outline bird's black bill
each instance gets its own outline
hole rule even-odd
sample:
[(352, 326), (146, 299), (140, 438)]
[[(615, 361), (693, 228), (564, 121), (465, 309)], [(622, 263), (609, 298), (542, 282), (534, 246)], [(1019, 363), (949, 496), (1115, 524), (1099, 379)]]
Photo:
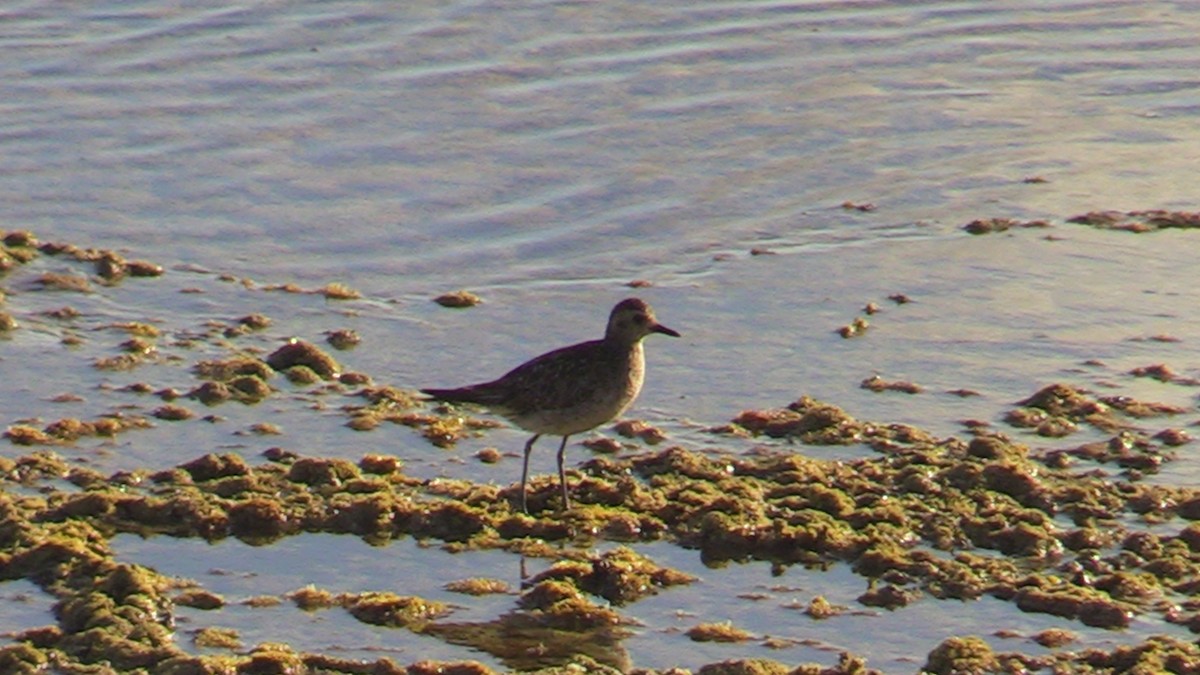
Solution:
[(674, 337), (681, 337), (680, 333), (672, 329), (667, 327), (660, 324), (655, 324), (651, 331)]

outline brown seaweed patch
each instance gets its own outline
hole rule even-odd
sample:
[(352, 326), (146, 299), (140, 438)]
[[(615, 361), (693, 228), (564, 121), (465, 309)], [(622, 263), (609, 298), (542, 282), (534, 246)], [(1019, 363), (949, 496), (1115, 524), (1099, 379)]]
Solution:
[(335, 300), (347, 300), (360, 299), (362, 296), (361, 292), (343, 283), (337, 282), (331, 282), (314, 292), (321, 295), (328, 299)]
[(523, 593), (518, 603), (528, 616), (543, 625), (560, 630), (578, 632), (601, 627), (611, 627), (622, 623), (620, 616), (612, 609), (598, 605), (588, 600), (576, 586), (566, 581), (547, 579), (533, 585)]
[(241, 456), (233, 453), (219, 455), (211, 453), (181, 465), (180, 468), (187, 472), (194, 481), (200, 482), (233, 476), (245, 476), (251, 474), (251, 469)]
[(378, 475), (385, 475), (397, 474), (402, 470), (403, 464), (400, 459), (391, 455), (367, 454), (359, 462), (359, 467), (363, 472)]
[(853, 321), (838, 328), (835, 332), (843, 338), (848, 339), (863, 335), (869, 329), (870, 325), (869, 321), (864, 317), (856, 317)]
[(38, 276), (33, 282), (40, 288), (46, 290), (86, 293), (92, 292), (91, 285), (87, 277), (69, 273), (57, 273), (47, 272)]
[(1148, 377), (1162, 382), (1173, 383), (1189, 386), (1200, 386), (1200, 380), (1193, 378), (1181, 376), (1167, 365), (1160, 363), (1137, 367), (1129, 371), (1129, 374), (1138, 377)]
[(962, 673), (977, 673), (998, 672), (1000, 664), (994, 652), (984, 639), (974, 636), (954, 637), (946, 639), (930, 652), (922, 671), (937, 675), (956, 675)]
[(1127, 396), (1101, 397), (1101, 402), (1132, 417), (1143, 418), (1154, 417), (1166, 415), (1176, 415), (1188, 412), (1188, 408), (1164, 403), (1139, 401)]
[(17, 230), (3, 233), (3, 239), (1, 240), (6, 247), (34, 248), (38, 247), (38, 241), (35, 235), (31, 231), (25, 230)]
[(433, 301), (444, 307), (453, 308), (466, 308), (475, 306), (481, 303), (482, 299), (477, 295), (465, 290), (450, 292), (437, 296)]
[(819, 444), (846, 444), (861, 441), (865, 426), (836, 406), (823, 403), (807, 397), (803, 397), (784, 408), (762, 411), (756, 410), (744, 411), (733, 419), (732, 423), (753, 433), (779, 438), (796, 438), (804, 443)]
[(321, 381), (322, 378), (314, 371), (307, 366), (300, 365), (289, 368), (283, 371), (286, 378), (293, 384), (302, 386), (315, 384)]
[(190, 589), (182, 592), (174, 596), (173, 601), (179, 605), (204, 610), (211, 610), (220, 608), (225, 606), (226, 602), (222, 597), (214, 593), (198, 589)]
[(623, 447), (621, 443), (614, 439), (606, 437), (595, 437), (597, 438), (587, 439), (581, 442), (584, 447), (593, 452), (604, 454), (613, 454), (619, 452)]
[(146, 353), (131, 353), (127, 352), (109, 357), (104, 357), (96, 359), (92, 364), (96, 369), (101, 370), (118, 372), (131, 370), (145, 361)]
[(277, 371), (284, 371), (295, 366), (306, 366), (322, 378), (328, 380), (336, 379), (342, 368), (334, 358), (313, 344), (303, 340), (293, 339), (269, 355), (266, 360), (267, 364)]
[(243, 402), (248, 403), (258, 402), (270, 395), (272, 390), (269, 384), (258, 377), (246, 375), (234, 378), (227, 383), (230, 390), (234, 397)]
[(300, 609), (308, 612), (339, 606), (343, 603), (343, 599), (327, 590), (320, 589), (310, 583), (303, 588), (287, 593), (285, 597), (289, 599)]
[(169, 404), (154, 409), (151, 413), (154, 418), (170, 421), (181, 421), (189, 419), (195, 416), (189, 409), (177, 405)]
[(1068, 630), (1054, 628), (1041, 631), (1031, 637), (1032, 640), (1041, 646), (1053, 649), (1062, 647), (1080, 640), (1078, 634)]
[(500, 427), (500, 422), (456, 414), (453, 408), (447, 406), (438, 408), (446, 414), (436, 415), (412, 412), (390, 417), (390, 421), (394, 421), (407, 426), (419, 429), (423, 437), (438, 448), (450, 448), (470, 434), (479, 430)]
[(860, 384), (861, 388), (876, 392), (891, 391), (912, 394), (920, 393), (925, 390), (921, 386), (911, 382), (903, 381), (888, 381), (876, 374), (871, 377), (863, 380)]
[(257, 376), (251, 375), (242, 375), (234, 377), (227, 382), (223, 382), (214, 380), (205, 382), (187, 393), (186, 397), (198, 400), (209, 407), (231, 400), (236, 400), (246, 404), (256, 403), (268, 397), (272, 391), (271, 386)]
[(974, 235), (998, 233), (1014, 228), (1048, 228), (1052, 225), (1044, 220), (1020, 221), (1008, 218), (975, 219), (961, 228), (965, 231)]
[(414, 596), (402, 596), (388, 592), (366, 592), (357, 594), (345, 594), (340, 597), (340, 602), (352, 616), (365, 623), (391, 627), (402, 627), (418, 631), (431, 621), (447, 613), (448, 609), (445, 604)]
[(252, 313), (236, 319), (238, 324), (250, 330), (257, 331), (266, 330), (272, 323), (272, 319), (269, 317), (260, 313)]
[(325, 332), (326, 342), (336, 349), (341, 350), (348, 350), (360, 344), (362, 339), (360, 335), (355, 331), (351, 329), (340, 329), (336, 330)]
[(196, 631), (192, 639), (197, 647), (235, 650), (244, 647), (239, 633), (236, 629), (215, 627), (206, 627)]
[(725, 642), (729, 643), (750, 641), (756, 639), (756, 635), (735, 626), (730, 621), (720, 623), (701, 623), (687, 630), (685, 634), (692, 640), (698, 642)]
[(324, 486), (338, 487), (346, 482), (360, 477), (359, 469), (355, 464), (347, 460), (334, 458), (330, 459), (320, 458), (302, 458), (295, 461), (288, 470), (287, 479), (293, 482), (302, 483), (313, 487)]
[(1076, 423), (1084, 422), (1104, 431), (1115, 431), (1125, 426), (1114, 415), (1111, 407), (1100, 401), (1090, 398), (1085, 390), (1063, 384), (1050, 384), (1018, 404), (1022, 407), (1007, 412), (1005, 419), (1010, 425), (1023, 428), (1035, 428), (1041, 436), (1060, 437), (1074, 432)]
[(398, 669), (395, 675), (495, 675), (495, 671), (481, 663), (474, 661), (452, 662), (419, 661), (404, 669)]
[(4, 433), (4, 437), (8, 438), (14, 445), (49, 445), (58, 442), (53, 437), (41, 430), (29, 425), (21, 424), (15, 424), (8, 427)]
[(285, 535), (299, 531), (300, 524), (289, 516), (283, 504), (278, 501), (265, 497), (256, 497), (243, 501), (235, 502), (226, 511), (231, 534), (251, 544), (264, 544), (273, 542)]
[(343, 406), (342, 410), (351, 416), (347, 426), (356, 431), (368, 431), (385, 422), (403, 423), (403, 412), (417, 406), (419, 401), (414, 392), (394, 387), (387, 386), (383, 387), (364, 387), (355, 394), (367, 400), (367, 406)]
[(494, 464), (499, 462), (502, 458), (502, 454), (497, 448), (491, 447), (487, 447), (476, 452), (475, 457), (481, 462), (487, 464)]
[(83, 437), (113, 437), (117, 434), (132, 429), (142, 429), (151, 427), (152, 423), (145, 418), (114, 413), (89, 421), (72, 418), (63, 418), (47, 424), (41, 431), (27, 425), (14, 425), (9, 427), (4, 434), (12, 443), (20, 445), (46, 445), (72, 442)]
[(834, 605), (822, 596), (818, 595), (813, 597), (804, 609), (804, 613), (816, 620), (821, 620), (837, 616), (846, 612), (848, 608), (841, 605)]
[(857, 598), (858, 602), (866, 606), (875, 607), (881, 607), (891, 610), (902, 608), (907, 606), (921, 597), (922, 593), (919, 589), (903, 588), (895, 584), (888, 583), (872, 587)]
[(624, 420), (614, 425), (613, 429), (618, 434), (627, 438), (638, 438), (650, 445), (655, 445), (662, 442), (666, 439), (666, 434), (660, 429), (640, 420)]
[(193, 366), (192, 370), (195, 375), (202, 379), (221, 382), (228, 382), (242, 376), (251, 376), (266, 381), (275, 373), (271, 367), (259, 359), (248, 357), (234, 357), (229, 359), (200, 361)]
[(475, 577), (448, 582), (444, 586), (445, 590), (452, 592), (475, 596), (495, 594), (507, 594), (512, 592), (508, 583), (501, 580)]
[(1185, 430), (1174, 428), (1168, 428), (1154, 434), (1153, 438), (1160, 441), (1165, 445), (1174, 447), (1184, 445), (1193, 441), (1192, 436)]
[(649, 595), (655, 594), (659, 588), (691, 583), (696, 579), (690, 575), (670, 568), (661, 567), (629, 548), (622, 546), (587, 561), (571, 561), (557, 563), (531, 580), (533, 584), (547, 579), (571, 580), (574, 585), (587, 592), (601, 597), (618, 606), (630, 603)]
[(212, 406), (231, 400), (234, 396), (228, 385), (222, 382), (212, 381), (204, 383), (188, 392), (185, 396), (198, 400), (205, 405)]
[(1167, 229), (1191, 229), (1200, 228), (1200, 213), (1192, 212), (1157, 210), (1144, 210), (1127, 212), (1111, 211), (1095, 211), (1069, 218), (1067, 222), (1091, 226), (1100, 229), (1107, 229), (1141, 233), (1151, 232)]
[[(816, 665), (808, 666), (801, 666), (794, 669), (774, 660), (759, 658), (733, 659), (706, 665), (700, 668), (696, 675), (837, 675), (841, 673), (860, 672), (864, 675), (876, 675), (876, 671), (864, 670), (843, 670), (827, 669)], [(859, 661), (859, 667), (863, 668), (863, 662)], [(764, 641), (764, 646), (772, 646)]]

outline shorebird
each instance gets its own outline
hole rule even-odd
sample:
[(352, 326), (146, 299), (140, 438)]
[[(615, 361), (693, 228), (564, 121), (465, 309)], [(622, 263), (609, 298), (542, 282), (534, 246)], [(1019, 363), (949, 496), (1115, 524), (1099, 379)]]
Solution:
[(521, 509), (528, 514), (526, 491), (530, 454), (534, 444), (542, 435), (563, 436), (556, 458), (565, 509), (570, 509), (570, 502), (564, 467), (564, 453), (568, 437), (594, 428), (615, 418), (630, 406), (642, 388), (645, 368), (642, 340), (653, 332), (679, 338), (679, 333), (659, 323), (649, 305), (636, 297), (619, 302), (611, 312), (603, 339), (584, 342), (554, 350), (525, 362), (496, 380), (452, 389), (421, 389), (424, 394), (445, 402), (479, 404), (504, 417), (520, 428), (534, 434), (525, 444), (521, 484)]

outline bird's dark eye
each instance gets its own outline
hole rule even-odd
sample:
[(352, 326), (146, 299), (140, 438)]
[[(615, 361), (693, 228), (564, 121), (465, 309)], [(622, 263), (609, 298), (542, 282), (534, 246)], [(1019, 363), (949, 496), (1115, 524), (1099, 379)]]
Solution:
[(646, 324), (648, 321), (648, 317), (644, 314), (636, 314), (633, 318), (634, 321), (639, 324)]

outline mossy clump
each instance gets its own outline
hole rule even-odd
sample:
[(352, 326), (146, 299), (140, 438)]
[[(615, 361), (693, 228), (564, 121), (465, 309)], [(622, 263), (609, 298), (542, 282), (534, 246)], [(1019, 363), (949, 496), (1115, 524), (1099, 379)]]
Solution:
[(466, 308), (475, 306), (481, 303), (482, 299), (477, 295), (465, 290), (460, 290), (443, 294), (434, 298), (434, 302), (444, 307), (453, 308)]
[(444, 662), (423, 660), (416, 662), (401, 670), (406, 675), (496, 675), (496, 671), (483, 664), (476, 661)]
[(303, 340), (294, 339), (273, 352), (267, 357), (266, 362), (270, 367), (277, 371), (282, 372), (296, 366), (305, 366), (325, 380), (334, 380), (342, 369), (339, 363), (331, 356), (313, 344)]
[(1051, 226), (1049, 222), (1044, 220), (1020, 221), (1008, 218), (987, 218), (974, 220), (961, 227), (965, 231), (974, 235), (990, 234), (1004, 232), (1012, 228), (1047, 228)]
[(472, 428), (482, 428), (474, 425), (468, 418), (456, 415), (433, 415), (417, 413), (408, 413), (399, 417), (398, 421), (403, 425), (419, 429), (423, 437), (435, 446), (442, 448), (450, 448), (469, 435)]
[(213, 649), (235, 650), (244, 647), (237, 629), (214, 627), (205, 627), (197, 631), (193, 636), (193, 643), (198, 647)]
[(349, 480), (357, 478), (361, 475), (357, 466), (348, 460), (338, 459), (312, 458), (302, 458), (297, 460), (292, 464), (287, 473), (287, 479), (293, 482), (305, 484), (311, 486), (338, 486)]
[(984, 673), (998, 671), (999, 661), (988, 643), (981, 638), (973, 636), (967, 637), (953, 637), (943, 641), (929, 654), (922, 671), (937, 675), (956, 675), (962, 673)]
[(245, 476), (251, 474), (251, 468), (240, 455), (233, 453), (226, 453), (219, 455), (211, 453), (183, 464), (179, 467), (188, 473), (194, 481), (201, 482), (232, 476)]
[[(1086, 423), (1100, 430), (1110, 432), (1118, 431), (1129, 426), (1118, 418), (1114, 411), (1132, 407), (1132, 402), (1124, 402), (1118, 397), (1093, 399), (1086, 390), (1061, 383), (1055, 383), (1045, 387), (1019, 403), (1020, 407), (1008, 412), (1005, 418), (1009, 424), (1016, 427), (1037, 429), (1037, 434), (1048, 437), (1062, 437), (1074, 432), (1078, 423)], [(1114, 407), (1112, 403), (1117, 403), (1119, 407)], [(1169, 411), (1163, 409), (1159, 414)]]
[(778, 438), (794, 438), (804, 443), (821, 444), (847, 444), (862, 441), (864, 431), (863, 425), (836, 406), (819, 402), (808, 397), (804, 397), (781, 409), (743, 412), (732, 421), (734, 425), (746, 429), (752, 433)]
[(365, 623), (394, 627), (403, 627), (418, 631), (426, 624), (447, 612), (447, 608), (445, 604), (413, 596), (403, 596), (386, 592), (368, 592), (357, 594), (348, 594), (341, 597), (341, 604), (357, 619)]
[(361, 343), (362, 338), (357, 332), (351, 329), (340, 329), (325, 333), (326, 338), (326, 342), (336, 349), (341, 350), (347, 350), (355, 347)]
[(1070, 644), (1079, 640), (1079, 635), (1069, 630), (1053, 628), (1041, 631), (1032, 636), (1032, 640), (1041, 646), (1054, 649)]
[(41, 289), (46, 290), (86, 293), (92, 293), (91, 285), (87, 277), (69, 273), (59, 273), (47, 272), (37, 277), (34, 281)]
[(637, 420), (625, 420), (614, 425), (614, 431), (627, 438), (637, 438), (650, 445), (657, 445), (666, 439), (666, 435), (664, 431), (643, 421)]
[(237, 321), (238, 324), (251, 330), (258, 331), (264, 330), (272, 324), (271, 318), (260, 313), (253, 313), (240, 317)]
[(343, 283), (337, 282), (331, 282), (315, 292), (329, 299), (334, 300), (347, 300), (360, 299), (363, 295), (358, 291)]
[(613, 627), (622, 623), (620, 615), (613, 610), (593, 603), (573, 584), (566, 581), (552, 580), (544, 580), (533, 585), (523, 593), (518, 603), (528, 616), (542, 625), (564, 631), (578, 632), (603, 627)]
[(206, 610), (218, 609), (225, 606), (226, 602), (221, 596), (210, 592), (198, 589), (191, 589), (177, 594), (173, 599), (176, 604), (197, 609)]
[(501, 580), (482, 578), (470, 578), (449, 582), (444, 585), (445, 589), (452, 592), (475, 596), (510, 593), (511, 589), (507, 583)]
[(1154, 232), (1166, 229), (1193, 229), (1200, 228), (1200, 213), (1192, 212), (1157, 210), (1147, 210), (1123, 212), (1122, 211), (1095, 211), (1069, 218), (1067, 222), (1095, 227), (1095, 228), (1140, 233)]
[(297, 385), (311, 385), (322, 381), (321, 376), (307, 366), (302, 365), (298, 365), (285, 369), (284, 374), (290, 383)]
[(268, 543), (288, 534), (299, 530), (299, 525), (294, 518), (290, 517), (283, 504), (276, 500), (265, 497), (255, 497), (250, 499), (234, 503), (226, 510), (231, 533), (241, 539), (250, 543)]
[(298, 608), (309, 612), (341, 605), (342, 599), (330, 592), (310, 584), (303, 588), (291, 592), (286, 595)]
[(268, 380), (273, 375), (273, 370), (265, 363), (258, 359), (250, 357), (234, 357), (230, 359), (201, 361), (194, 365), (192, 369), (194, 374), (201, 379), (223, 382), (228, 382), (242, 376), (252, 376), (264, 381)]
[(8, 427), (3, 434), (12, 444), (29, 446), (34, 445), (48, 445), (53, 444), (57, 441), (52, 436), (37, 428), (26, 424), (15, 424)]
[(687, 630), (685, 634), (692, 640), (698, 642), (743, 642), (756, 639), (753, 634), (735, 626), (730, 621), (720, 623), (701, 623)]
[(662, 567), (628, 547), (621, 546), (586, 561), (567, 561), (556, 563), (532, 579), (531, 584), (550, 579), (569, 580), (579, 589), (604, 598), (618, 607), (656, 593), (659, 588), (695, 582), (695, 577), (670, 568)]
[(836, 616), (844, 612), (846, 608), (833, 605), (827, 599), (819, 595), (812, 598), (803, 612), (815, 620), (822, 620)]
[(72, 418), (63, 418), (49, 423), (40, 431), (26, 425), (14, 425), (7, 430), (5, 434), (15, 445), (46, 445), (70, 443), (84, 437), (103, 437), (110, 438), (121, 432), (132, 429), (143, 429), (152, 426), (151, 422), (144, 418), (116, 413), (88, 421)]
[(738, 660), (728, 660), (723, 662), (704, 665), (698, 670), (697, 675), (786, 675), (790, 674), (803, 675), (805, 673), (798, 673), (790, 667), (782, 663), (768, 659), (742, 659)]
[(181, 421), (191, 419), (195, 415), (189, 410), (181, 406), (169, 404), (154, 409), (150, 414), (155, 418), (168, 421)]

